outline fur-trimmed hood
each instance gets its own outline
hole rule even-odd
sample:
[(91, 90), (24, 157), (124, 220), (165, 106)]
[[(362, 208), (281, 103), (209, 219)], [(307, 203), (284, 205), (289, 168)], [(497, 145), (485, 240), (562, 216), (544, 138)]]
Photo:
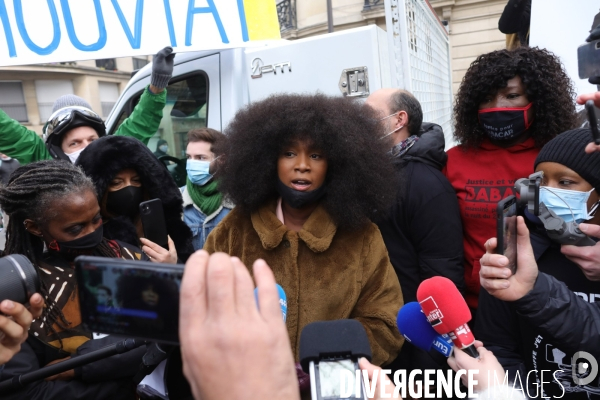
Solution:
[[(111, 181), (119, 171), (129, 168), (134, 169), (140, 176), (144, 192), (145, 200), (158, 198), (162, 201), (168, 232), (175, 244), (179, 258), (185, 261), (193, 252), (191, 231), (182, 220), (183, 204), (181, 193), (167, 169), (144, 144), (134, 138), (122, 136), (106, 136), (92, 142), (81, 154), (76, 163), (95, 184), (100, 203)], [(128, 218), (119, 217), (110, 219), (105, 225), (105, 236), (110, 239), (116, 239), (131, 243), (132, 235), (137, 239), (134, 226)]]

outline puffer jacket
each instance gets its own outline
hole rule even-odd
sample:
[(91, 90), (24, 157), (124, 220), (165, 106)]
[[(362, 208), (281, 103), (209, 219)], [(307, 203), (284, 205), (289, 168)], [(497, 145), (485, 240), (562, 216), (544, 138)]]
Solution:
[[(194, 251), (192, 244), (192, 233), (188, 227), (182, 219), (183, 207), (183, 202), (181, 193), (166, 167), (158, 160), (150, 150), (137, 139), (121, 136), (105, 136), (91, 143), (81, 154), (77, 161), (76, 165), (81, 166), (86, 175), (92, 179), (96, 187), (99, 204), (103, 204), (110, 183), (118, 172), (128, 168), (133, 169), (139, 174), (144, 192), (144, 201), (159, 198), (162, 202), (168, 233), (175, 244), (179, 260), (185, 261)], [(104, 229), (104, 236), (110, 239), (117, 239), (127, 243), (139, 244), (136, 227), (128, 217), (105, 218)]]
[[(4, 111), (0, 110), (0, 152), (18, 160), (22, 165), (42, 160), (52, 159), (43, 140), (33, 131), (28, 129), (17, 121), (10, 118)], [(146, 144), (157, 131), (163, 115), (163, 109), (166, 103), (166, 90), (155, 95), (147, 87), (141, 96), (139, 101), (132, 113), (115, 131), (114, 136), (127, 136), (135, 138)]]
[(436, 276), (443, 276), (451, 279), (460, 290), (464, 290), (464, 276), (462, 226), (458, 203), (454, 190), (440, 170), (445, 166), (447, 156), (444, 150), (445, 143), (442, 129), (438, 124), (424, 123), (418, 140), (403, 156), (394, 158), (393, 162), (397, 173), (396, 177), (398, 190), (396, 202), (385, 219), (376, 221), (388, 250), (391, 262), (398, 276), (401, 285), (405, 303), (416, 301), (416, 292), (419, 285), (423, 280)]

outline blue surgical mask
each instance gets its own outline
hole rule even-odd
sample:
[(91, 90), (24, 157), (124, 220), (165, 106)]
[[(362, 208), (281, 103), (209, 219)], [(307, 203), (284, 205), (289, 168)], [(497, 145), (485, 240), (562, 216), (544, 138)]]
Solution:
[(578, 223), (591, 219), (594, 215), (599, 203), (596, 203), (588, 213), (587, 202), (591, 193), (594, 189), (587, 192), (546, 187), (542, 186), (540, 189), (539, 200), (545, 204), (547, 208), (553, 211), (557, 216), (562, 218), (566, 222), (570, 222), (574, 220)]
[(207, 161), (196, 160), (188, 159), (186, 166), (187, 174), (190, 181), (195, 185), (202, 186), (212, 179), (213, 176), (209, 172), (211, 162)]
[(166, 145), (162, 145), (162, 147), (161, 145), (159, 149), (161, 150), (161, 151), (166, 153), (168, 150), (168, 146)]

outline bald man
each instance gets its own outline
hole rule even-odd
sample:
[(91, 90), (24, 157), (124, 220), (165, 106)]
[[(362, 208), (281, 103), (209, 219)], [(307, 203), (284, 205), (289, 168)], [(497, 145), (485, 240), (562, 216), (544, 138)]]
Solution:
[[(378, 114), (381, 125), (381, 139), (389, 143), (392, 160), (396, 170), (397, 200), (385, 219), (377, 222), (401, 285), (405, 303), (416, 301), (416, 291), (422, 280), (435, 276), (443, 276), (452, 280), (460, 290), (464, 290), (464, 276), (462, 227), (458, 204), (454, 190), (441, 171), (446, 162), (445, 143), (442, 128), (436, 124), (422, 122), (423, 114), (419, 101), (409, 92), (396, 89), (381, 89), (370, 95), (366, 102)], [(427, 363), (420, 362), (419, 358), (431, 360), (427, 354), (420, 354), (406, 341), (398, 361), (402, 368), (426, 368)]]

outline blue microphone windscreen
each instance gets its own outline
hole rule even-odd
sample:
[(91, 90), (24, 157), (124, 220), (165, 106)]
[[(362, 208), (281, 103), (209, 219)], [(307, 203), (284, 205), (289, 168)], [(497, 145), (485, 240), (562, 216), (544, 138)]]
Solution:
[(437, 340), (439, 340), (439, 335), (431, 326), (421, 308), (420, 304), (417, 302), (411, 302), (404, 305), (399, 311), (397, 317), (397, 326), (400, 332), (405, 338), (409, 342), (415, 346), (425, 351), (429, 351)]
[(281, 309), (283, 316), (283, 321), (286, 322), (287, 312), (287, 297), (285, 292), (283, 288), (278, 284), (277, 283), (277, 287), (279, 295), (279, 301)]
[[(283, 317), (283, 321), (286, 322), (287, 312), (287, 297), (283, 288), (278, 284), (276, 284), (278, 290), (279, 298), (279, 302), (281, 309)], [(259, 307), (258, 296), (258, 290), (259, 289), (255, 288), (254, 292), (256, 304), (258, 308)]]

